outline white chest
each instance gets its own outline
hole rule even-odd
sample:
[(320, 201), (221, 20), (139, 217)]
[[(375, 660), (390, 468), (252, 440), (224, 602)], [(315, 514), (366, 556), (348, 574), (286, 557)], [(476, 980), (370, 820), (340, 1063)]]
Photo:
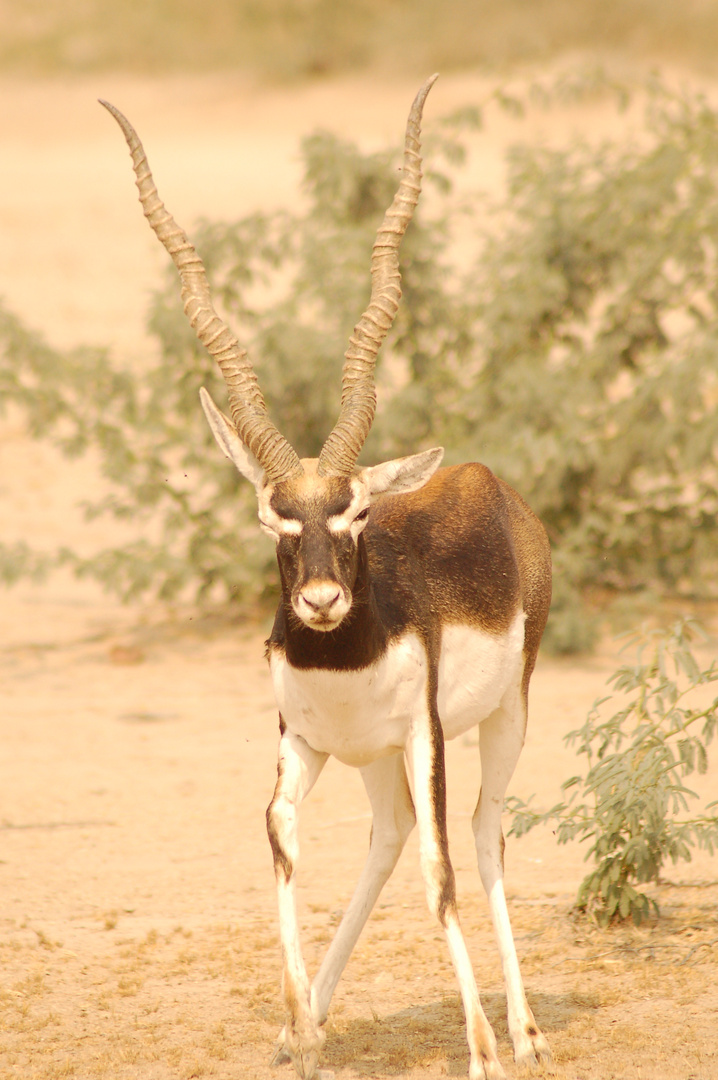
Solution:
[[(360, 767), (376, 759), (404, 749), (412, 720), (428, 711), (427, 684), (428, 662), (424, 646), (415, 634), (409, 634), (392, 644), (377, 664), (355, 672), (292, 668), (281, 654), (271, 654), (270, 667), (277, 704), (287, 727), (319, 752), (326, 752), (349, 765)], [(438, 708), (446, 739), (453, 738), (477, 725), (499, 706), (506, 692), (514, 690), (520, 681), (523, 667), (524, 614), (520, 614), (505, 635), (496, 636), (465, 627), (448, 627), (443, 631), (439, 667)]]

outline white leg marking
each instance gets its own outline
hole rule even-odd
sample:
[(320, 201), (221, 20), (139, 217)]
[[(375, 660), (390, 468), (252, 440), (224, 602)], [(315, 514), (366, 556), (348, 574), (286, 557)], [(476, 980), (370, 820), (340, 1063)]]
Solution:
[(373, 809), (371, 844), (366, 862), (349, 905), (312, 986), (311, 995), (313, 1014), (319, 1024), (324, 1024), (332, 996), (352, 951), (384, 885), (390, 876), (415, 822), (415, 818), (402, 754), (378, 760), (360, 771)]
[(498, 1060), (495, 1036), (481, 1006), (475, 978), (456, 912), (454, 876), (448, 852), (443, 744), (432, 737), (431, 722), (427, 716), (414, 724), (406, 750), (407, 765), (419, 829), (421, 866), (430, 910), (439, 920), (444, 928), (452, 962), (458, 980), (467, 1022), (467, 1036), (470, 1052), (469, 1080), (501, 1080), (505, 1074)]
[(267, 825), (273, 852), (277, 886), (280, 932), (283, 960), (283, 991), (287, 1013), (284, 1035), (284, 1046), (302, 1080), (310, 1080), (315, 1076), (319, 1053), (324, 1037), (312, 1015), (308, 980), (302, 956), (296, 907), (295, 876), (299, 852), (297, 828), (299, 806), (313, 786), (327, 759), (327, 755), (317, 753), (301, 738), (286, 732), (280, 741), (278, 775), (274, 796), (267, 813)]
[(479, 871), (488, 898), (506, 986), (508, 1021), (516, 1062), (522, 1064), (547, 1064), (551, 1059), (549, 1047), (537, 1024), (526, 999), (505, 898), (503, 882), (503, 838), (501, 828), (501, 817), (505, 792), (516, 765), (523, 744), (526, 718), (523, 698), (518, 689), (505, 704), (479, 725), (479, 737), (482, 771), (482, 790), (473, 821)]

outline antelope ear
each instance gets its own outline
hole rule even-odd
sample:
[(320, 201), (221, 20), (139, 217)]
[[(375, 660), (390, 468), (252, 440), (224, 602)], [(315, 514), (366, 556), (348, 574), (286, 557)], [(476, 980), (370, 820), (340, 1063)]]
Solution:
[(200, 388), (200, 400), (209, 425), (223, 454), (233, 462), (240, 473), (252, 483), (258, 492), (264, 487), (265, 477), (264, 469), (241, 440), (234, 425), (224, 413), (217, 407), (204, 387)]
[(439, 447), (410, 456), (393, 460), (362, 470), (361, 476), (368, 485), (372, 495), (383, 493), (390, 494), (405, 493), (419, 489), (429, 480), (440, 464), (445, 450)]

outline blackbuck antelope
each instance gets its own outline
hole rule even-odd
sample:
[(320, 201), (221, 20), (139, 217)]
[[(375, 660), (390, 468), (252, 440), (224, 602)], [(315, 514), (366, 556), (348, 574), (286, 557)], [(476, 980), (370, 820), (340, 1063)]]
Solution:
[[(261, 526), (276, 542), (282, 596), (266, 650), (280, 715), (278, 779), (266, 817), (277, 881), (286, 1019), (275, 1060), (290, 1059), (303, 1080), (315, 1076), (330, 1000), (354, 945), (415, 823), (419, 826), (421, 867), (430, 908), (444, 929), (465, 1008), (472, 1080), (503, 1077), (494, 1035), (483, 1011), (457, 914), (454, 877), (447, 842), (444, 742), (479, 724), (482, 784), (473, 824), (480, 875), (489, 901), (506, 983), (509, 1027), (518, 1063), (547, 1063), (551, 1053), (526, 1000), (504, 895), (501, 814), (504, 795), (524, 742), (528, 687), (550, 604), (550, 550), (542, 525), (520, 497), (480, 463), (438, 469), (443, 451), (439, 448), (365, 468), (355, 464), (373, 420), (376, 399), (373, 372), (377, 353), (395, 317), (400, 297), (398, 249), (420, 194), (420, 126), (423, 107), (435, 75), (419, 91), (408, 117), (401, 183), (378, 233), (372, 255), (370, 300), (346, 351), (339, 418), (317, 459), (300, 459), (270, 420), (247, 354), (213, 308), (202, 261), (159, 199), (142, 145), (128, 121), (108, 104), (130, 147), (143, 213), (178, 267), (186, 316), (225, 375), (231, 420), (201, 391), (202, 406), (221, 450), (256, 488)], [(360, 770), (374, 812), (369, 853), (354, 894), (319, 971), (310, 986), (300, 947), (295, 891), (298, 811), (330, 755)]]

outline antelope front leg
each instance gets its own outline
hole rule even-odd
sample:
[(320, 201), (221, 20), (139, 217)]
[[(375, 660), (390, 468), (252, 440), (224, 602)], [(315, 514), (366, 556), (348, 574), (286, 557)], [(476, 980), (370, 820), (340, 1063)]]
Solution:
[(301, 737), (285, 732), (280, 740), (277, 781), (273, 798), (267, 811), (267, 828), (273, 855), (277, 889), (283, 968), (282, 984), (287, 1016), (283, 1033), (284, 1047), (302, 1080), (310, 1080), (315, 1074), (324, 1035), (312, 1013), (309, 984), (301, 950), (295, 892), (295, 875), (299, 852), (298, 837), (298, 808), (315, 783), (327, 759), (327, 755), (315, 752)]
[(470, 1058), (469, 1080), (501, 1080), (506, 1076), (498, 1059), (496, 1039), (482, 1008), (472, 966), (459, 923), (455, 895), (455, 877), (449, 857), (446, 821), (446, 791), (443, 734), (438, 716), (423, 718), (414, 724), (405, 751), (420, 838), (420, 859), (429, 908), (439, 920), (445, 932), (465, 1011)]

